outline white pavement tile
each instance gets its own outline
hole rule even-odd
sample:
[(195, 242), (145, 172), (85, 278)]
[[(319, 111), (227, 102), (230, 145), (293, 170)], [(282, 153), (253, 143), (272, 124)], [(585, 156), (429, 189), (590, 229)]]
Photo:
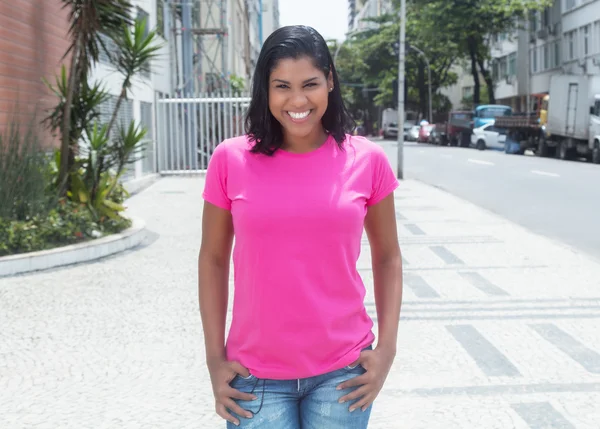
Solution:
[[(371, 429), (509, 429), (534, 429), (550, 427), (597, 429), (600, 418), (600, 375), (593, 371), (600, 363), (592, 361), (600, 354), (600, 262), (552, 240), (537, 235), (440, 190), (408, 180), (396, 191), (396, 207), (400, 217), (399, 238), (406, 261), (404, 302), (398, 342), (398, 356), (374, 410)], [(196, 288), (196, 262), (200, 239), (203, 178), (164, 178), (128, 201), (131, 214), (143, 218), (150, 233), (144, 246), (100, 261), (0, 280), (0, 429), (62, 428), (152, 428), (169, 429), (225, 427), (215, 413), (206, 367)], [(376, 317), (368, 242), (365, 238), (358, 266), (367, 288), (366, 301), (370, 316)], [(450, 263), (454, 255), (462, 263)], [(547, 334), (545, 339), (532, 326)]]

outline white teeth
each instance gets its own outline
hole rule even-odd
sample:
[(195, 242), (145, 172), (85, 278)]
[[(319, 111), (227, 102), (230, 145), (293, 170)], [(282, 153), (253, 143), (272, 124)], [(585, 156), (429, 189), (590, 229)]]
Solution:
[(288, 112), (288, 113), (292, 118), (298, 120), (306, 118), (310, 113), (310, 111), (307, 111), (302, 113)]

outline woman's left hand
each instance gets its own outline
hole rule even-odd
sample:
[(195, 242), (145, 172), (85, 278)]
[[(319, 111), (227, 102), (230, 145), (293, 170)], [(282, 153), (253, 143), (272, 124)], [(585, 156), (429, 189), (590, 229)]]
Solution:
[(378, 347), (374, 350), (368, 350), (362, 351), (358, 360), (354, 362), (351, 366), (360, 364), (366, 371), (365, 373), (340, 384), (336, 389), (339, 390), (360, 386), (352, 392), (340, 398), (339, 403), (350, 402), (359, 399), (349, 407), (350, 412), (360, 408), (364, 411), (372, 404), (378, 395), (382, 388), (390, 370), (395, 357), (395, 351)]

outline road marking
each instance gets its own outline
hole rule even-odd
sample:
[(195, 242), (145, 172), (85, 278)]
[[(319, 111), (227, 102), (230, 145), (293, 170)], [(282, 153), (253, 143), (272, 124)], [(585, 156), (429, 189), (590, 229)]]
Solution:
[(488, 165), (496, 165), (492, 162), (486, 161), (474, 159), (468, 159), (468, 162), (475, 163), (475, 164)]
[(548, 402), (533, 402), (529, 403), (519, 403), (511, 404), (511, 406), (516, 413), (526, 422), (529, 428), (533, 429), (544, 428), (567, 429), (575, 429), (575, 427), (560, 413)]
[(489, 341), (472, 325), (446, 325), (446, 328), (451, 334), (461, 345), (483, 372), (485, 375), (495, 377), (522, 377), (517, 368), (512, 364), (506, 356)]
[(439, 298), (440, 296), (436, 290), (425, 280), (420, 276), (413, 274), (404, 274), (405, 278), (406, 284), (413, 292), (418, 298)]
[(586, 370), (591, 373), (600, 374), (600, 354), (581, 343), (576, 339), (553, 324), (537, 324), (529, 326), (533, 329), (545, 339), (582, 366)]
[(560, 177), (560, 175), (559, 174), (542, 171), (536, 170), (531, 170), (532, 173), (544, 176), (553, 177)]

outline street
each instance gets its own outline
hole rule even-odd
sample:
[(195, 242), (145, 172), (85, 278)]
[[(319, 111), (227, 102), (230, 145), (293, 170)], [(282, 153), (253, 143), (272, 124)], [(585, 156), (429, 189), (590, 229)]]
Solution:
[(567, 161), (531, 156), (507, 155), (502, 152), (489, 150), (481, 151), (470, 148), (440, 147), (427, 144), (405, 143), (405, 165), (406, 177), (417, 179), (450, 192), (519, 224), (532, 231), (563, 242), (575, 248), (600, 258), (600, 166), (580, 161)]

